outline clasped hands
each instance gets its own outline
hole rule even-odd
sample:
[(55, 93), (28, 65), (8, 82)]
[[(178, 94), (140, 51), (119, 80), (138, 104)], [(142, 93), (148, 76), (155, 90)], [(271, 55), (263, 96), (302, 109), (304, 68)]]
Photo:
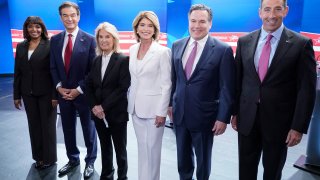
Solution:
[(67, 89), (62, 87), (58, 87), (57, 89), (58, 91), (61, 95), (63, 99), (68, 100), (74, 100), (79, 94), (80, 96), (80, 92), (76, 89)]

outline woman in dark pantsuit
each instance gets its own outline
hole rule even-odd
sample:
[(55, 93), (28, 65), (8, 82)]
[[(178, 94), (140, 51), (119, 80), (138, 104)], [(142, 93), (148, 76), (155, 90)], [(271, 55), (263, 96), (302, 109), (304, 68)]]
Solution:
[(56, 133), (56, 119), (57, 113), (56, 108), (57, 104), (55, 87), (53, 85), (50, 73), (50, 45), (46, 28), (40, 17), (34, 16), (29, 16), (24, 23), (23, 28), (23, 35), (25, 40), (17, 45), (14, 70), (14, 105), (19, 110), (22, 106), (22, 98), (27, 116), (33, 158), (35, 161), (35, 168), (40, 169), (44, 169), (54, 165), (57, 160)]
[(130, 82), (130, 77), (128, 65), (129, 64), (128, 57), (120, 53), (119, 52), (119, 36), (116, 28), (110, 23), (105, 22), (100, 24), (95, 30), (97, 43), (96, 52), (97, 54), (86, 82), (86, 95), (93, 115), (92, 115), (100, 141), (102, 157), (102, 170), (100, 178), (102, 180), (113, 180), (114, 171), (113, 162), (113, 144), (116, 154), (118, 180), (122, 180), (127, 179), (127, 171), (128, 167), (127, 162), (127, 153), (126, 149), (127, 141), (127, 123), (128, 119), (127, 106), (127, 92)]

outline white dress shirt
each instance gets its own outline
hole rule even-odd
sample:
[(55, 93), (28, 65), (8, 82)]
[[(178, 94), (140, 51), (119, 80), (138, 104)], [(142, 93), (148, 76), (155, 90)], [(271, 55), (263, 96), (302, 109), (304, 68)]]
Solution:
[[(193, 65), (191, 73), (192, 74), (198, 62), (203, 51), (203, 50), (208, 38), (208, 36), (207, 34), (204, 38), (196, 42), (198, 42), (198, 43), (196, 55)], [(191, 37), (186, 48), (184, 52), (183, 59), (182, 57), (183, 68), (185, 68), (188, 58), (189, 57), (192, 50), (195, 44), (194, 43), (195, 40)]]
[(77, 36), (79, 29), (79, 27), (77, 27), (72, 33), (68, 33), (67, 30), (65, 34), (63, 46), (62, 53), (63, 63), (64, 61), (64, 56), (66, 47), (68, 42), (68, 37), (69, 39), (68, 35), (71, 34), (72, 34), (72, 49), (73, 49), (75, 42), (75, 40)]
[(103, 81), (105, 73), (106, 70), (110, 60), (111, 54), (112, 56), (113, 51), (112, 50), (109, 54), (105, 55), (106, 54), (102, 55), (101, 74), (101, 80)]
[(28, 50), (28, 60), (30, 60), (32, 53), (33, 55), (34, 50)]

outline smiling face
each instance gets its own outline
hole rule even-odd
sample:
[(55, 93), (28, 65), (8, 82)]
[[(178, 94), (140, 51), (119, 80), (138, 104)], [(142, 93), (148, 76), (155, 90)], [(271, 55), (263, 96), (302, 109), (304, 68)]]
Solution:
[(212, 24), (212, 21), (209, 21), (209, 15), (207, 11), (205, 10), (193, 10), (189, 16), (189, 32), (191, 37), (196, 40), (200, 40), (206, 36), (211, 28)]
[(263, 24), (263, 29), (269, 33), (271, 33), (275, 31), (282, 25), (284, 17), (286, 17), (286, 16), (288, 12), (288, 6), (284, 7), (284, 3), (283, 0), (264, 0), (261, 5), (261, 7), (259, 10), (259, 15), (262, 20)]
[(114, 38), (110, 33), (103, 29), (102, 28), (99, 32), (98, 39), (98, 45), (101, 50), (102, 51), (107, 54), (108, 54), (113, 50), (114, 44)]
[(146, 18), (142, 18), (139, 23), (137, 27), (137, 33), (139, 36), (140, 40), (151, 40), (153, 35), (155, 34), (155, 29), (154, 25), (150, 20)]
[(42, 29), (40, 25), (38, 24), (29, 24), (27, 27), (27, 31), (31, 39), (31, 40), (40, 39), (41, 37)]
[(66, 28), (67, 32), (71, 33), (75, 30), (78, 25), (79, 19), (80, 21), (80, 16), (81, 15), (77, 14), (77, 10), (73, 7), (66, 7), (62, 9), (61, 10), (61, 14), (60, 16), (65, 28)]

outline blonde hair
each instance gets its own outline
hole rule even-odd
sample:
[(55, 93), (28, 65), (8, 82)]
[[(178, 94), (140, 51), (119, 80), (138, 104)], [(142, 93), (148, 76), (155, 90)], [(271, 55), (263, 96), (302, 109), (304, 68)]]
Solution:
[(140, 37), (137, 32), (137, 29), (140, 22), (143, 18), (145, 18), (151, 21), (154, 26), (154, 31), (155, 29), (154, 36), (153, 34), (152, 38), (157, 41), (159, 40), (160, 26), (159, 20), (156, 14), (152, 11), (141, 11), (135, 18), (132, 25), (133, 27), (134, 32), (137, 42), (140, 42)]
[(103, 54), (103, 52), (101, 48), (99, 46), (99, 40), (98, 42), (99, 34), (100, 30), (104, 30), (112, 35), (114, 40), (113, 51), (119, 53), (121, 49), (120, 50), (119, 35), (117, 29), (115, 26), (107, 22), (103, 22), (99, 24), (95, 30), (95, 36), (97, 45), (96, 48), (96, 55), (98, 56)]

